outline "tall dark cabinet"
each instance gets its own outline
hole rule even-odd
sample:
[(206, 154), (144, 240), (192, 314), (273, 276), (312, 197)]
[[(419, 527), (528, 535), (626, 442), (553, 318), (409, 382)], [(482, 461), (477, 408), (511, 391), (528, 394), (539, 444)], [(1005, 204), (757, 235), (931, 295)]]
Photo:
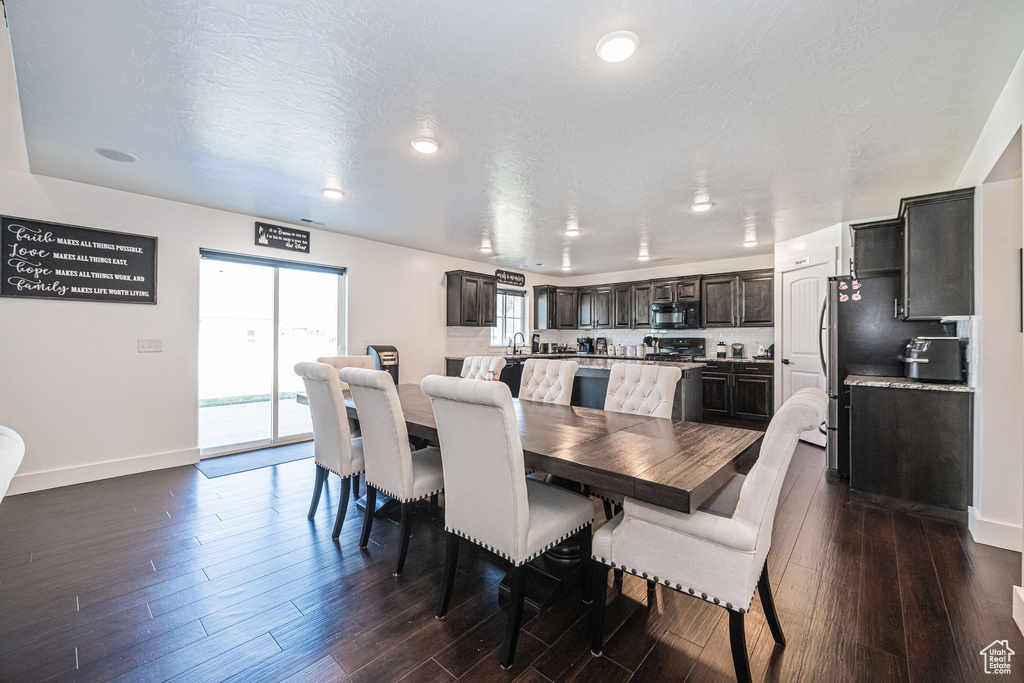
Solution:
[(762, 270), (702, 277), (701, 283), (701, 299), (704, 328), (743, 327), (769, 327), (774, 325), (774, 270)]
[(703, 326), (707, 328), (728, 327), (735, 327), (737, 323), (736, 307), (737, 303), (737, 291), (738, 281), (735, 275), (727, 274), (725, 275), (705, 276), (701, 282), (702, 292), (701, 297)]
[(446, 272), (446, 326), (493, 327), (496, 323), (497, 299), (497, 281), (495, 276), (459, 270)]

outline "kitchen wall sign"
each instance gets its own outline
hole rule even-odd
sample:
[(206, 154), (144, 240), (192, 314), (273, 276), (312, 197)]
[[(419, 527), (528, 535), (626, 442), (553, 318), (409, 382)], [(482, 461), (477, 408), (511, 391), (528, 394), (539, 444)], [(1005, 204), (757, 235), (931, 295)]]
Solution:
[(156, 304), (157, 237), (153, 237), (0, 216), (0, 296), (6, 297)]
[(310, 232), (294, 228), (269, 224), (260, 222), (255, 222), (255, 245), (295, 252), (310, 253)]
[(495, 271), (495, 275), (498, 283), (511, 286), (521, 287), (525, 287), (525, 276), (523, 273), (501, 270), (500, 269)]

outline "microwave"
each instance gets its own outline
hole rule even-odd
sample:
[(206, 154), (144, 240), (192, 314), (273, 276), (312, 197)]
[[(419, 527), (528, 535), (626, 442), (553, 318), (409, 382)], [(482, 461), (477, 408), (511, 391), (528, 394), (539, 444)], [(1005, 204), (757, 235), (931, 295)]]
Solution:
[(695, 329), (700, 327), (700, 303), (695, 301), (681, 301), (673, 303), (657, 303), (651, 305), (651, 329)]

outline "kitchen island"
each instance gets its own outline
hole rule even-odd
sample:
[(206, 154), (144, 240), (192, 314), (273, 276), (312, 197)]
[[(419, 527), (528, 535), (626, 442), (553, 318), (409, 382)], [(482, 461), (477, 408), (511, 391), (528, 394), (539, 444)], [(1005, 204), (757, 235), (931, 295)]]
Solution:
[[(633, 357), (566, 353), (562, 354), (521, 354), (504, 356), (508, 364), (499, 378), (508, 385), (514, 397), (518, 396), (523, 364), (530, 358), (560, 359), (575, 360), (580, 366), (576, 373), (570, 405), (603, 409), (612, 364), (619, 363), (678, 367), (682, 372), (682, 376), (676, 387), (672, 419), (700, 422), (702, 409), (702, 369), (705, 364), (649, 360)], [(462, 358), (446, 357), (446, 375), (458, 376), (462, 366)]]

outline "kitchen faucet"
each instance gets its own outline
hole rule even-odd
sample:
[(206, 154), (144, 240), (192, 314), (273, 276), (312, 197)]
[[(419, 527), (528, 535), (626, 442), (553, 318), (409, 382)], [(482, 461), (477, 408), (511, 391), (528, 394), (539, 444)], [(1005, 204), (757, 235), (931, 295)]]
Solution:
[(525, 345), (525, 337), (522, 332), (516, 332), (513, 336), (512, 341), (513, 339), (513, 355), (519, 355), (518, 347), (515, 342), (515, 337), (521, 337), (524, 347)]

